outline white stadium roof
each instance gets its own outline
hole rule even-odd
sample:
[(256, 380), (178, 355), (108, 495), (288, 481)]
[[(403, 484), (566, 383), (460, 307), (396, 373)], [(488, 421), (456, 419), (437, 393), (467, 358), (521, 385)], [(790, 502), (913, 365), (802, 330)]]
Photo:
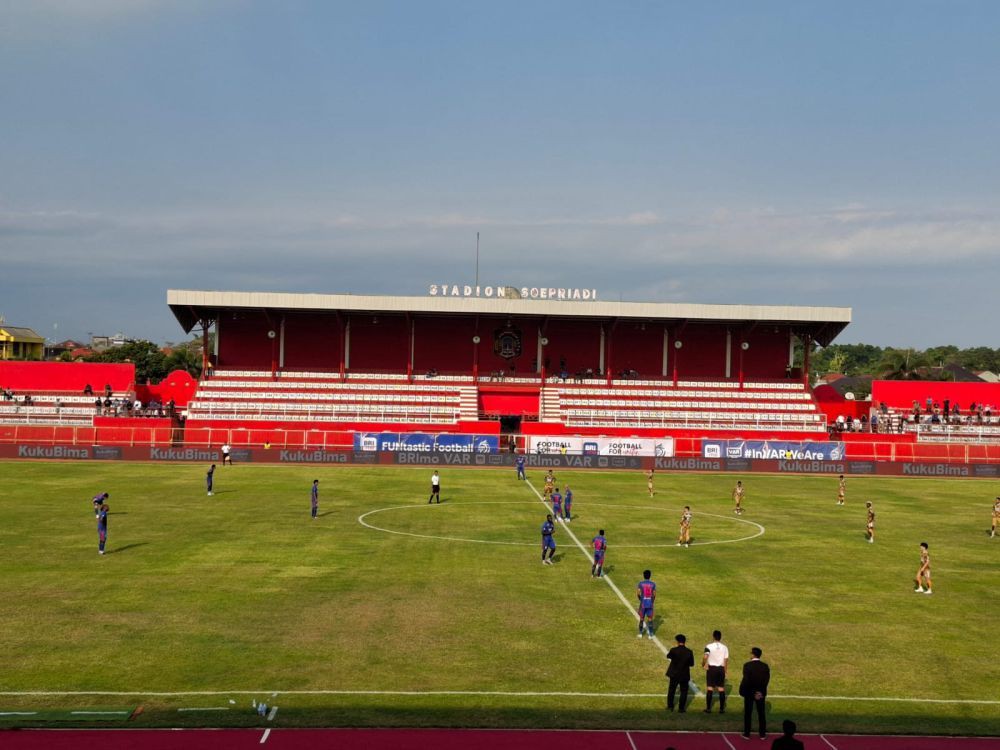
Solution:
[(851, 308), (839, 307), (698, 304), (609, 301), (570, 301), (555, 299), (476, 297), (472, 296), (379, 296), (370, 295), (181, 290), (167, 290), (167, 303), (186, 332), (190, 331), (201, 318), (215, 318), (221, 309), (249, 309), (279, 311), (452, 315), (479, 315), (619, 319), (706, 322), (750, 322), (790, 324), (810, 333), (822, 344), (829, 343), (851, 320)]

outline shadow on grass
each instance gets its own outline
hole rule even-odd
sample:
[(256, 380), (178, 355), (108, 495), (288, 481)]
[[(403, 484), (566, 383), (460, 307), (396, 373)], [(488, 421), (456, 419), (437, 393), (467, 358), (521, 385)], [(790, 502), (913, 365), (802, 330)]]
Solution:
[(148, 542), (136, 542), (117, 548), (107, 550), (107, 554), (119, 554), (129, 550), (149, 544)]

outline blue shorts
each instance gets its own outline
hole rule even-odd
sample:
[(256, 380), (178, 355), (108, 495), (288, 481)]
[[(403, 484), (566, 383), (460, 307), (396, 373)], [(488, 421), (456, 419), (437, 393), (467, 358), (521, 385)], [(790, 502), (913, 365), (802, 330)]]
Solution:
[(542, 541), (542, 546), (544, 550), (548, 548), (552, 549), (556, 549), (556, 544), (553, 538), (550, 536), (548, 537), (544, 537)]
[(648, 606), (639, 606), (639, 615), (640, 619), (650, 618), (654, 617), (654, 611), (652, 605)]
[(603, 551), (595, 551), (594, 555), (594, 559), (595, 563), (603, 563), (605, 554)]

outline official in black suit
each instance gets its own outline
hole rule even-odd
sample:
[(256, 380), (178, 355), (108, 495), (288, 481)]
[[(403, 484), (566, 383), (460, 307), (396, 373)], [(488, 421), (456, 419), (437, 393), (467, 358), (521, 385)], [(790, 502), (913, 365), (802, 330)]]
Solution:
[(674, 701), (677, 688), (680, 687), (680, 701), (679, 712), (686, 712), (690, 678), (690, 670), (694, 665), (694, 656), (692, 651), (686, 647), (686, 636), (678, 633), (675, 637), (677, 645), (667, 653), (667, 658), (671, 661), (665, 675), (669, 678), (667, 702), (667, 710), (674, 711)]
[(739, 688), (739, 693), (744, 699), (744, 726), (743, 737), (749, 739), (750, 735), (752, 710), (756, 707), (759, 727), (759, 735), (763, 740), (766, 736), (765, 702), (770, 676), (770, 671), (768, 665), (760, 660), (762, 655), (762, 650), (754, 646), (751, 650), (752, 659), (743, 665), (743, 675)]

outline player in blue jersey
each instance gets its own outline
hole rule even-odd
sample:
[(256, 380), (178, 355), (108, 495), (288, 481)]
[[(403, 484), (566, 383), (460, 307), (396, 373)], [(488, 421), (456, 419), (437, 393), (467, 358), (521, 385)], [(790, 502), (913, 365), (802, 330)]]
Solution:
[(567, 485), (565, 489), (565, 494), (563, 498), (563, 517), (565, 522), (571, 522), (571, 512), (573, 497), (570, 487)]
[(519, 480), (526, 480), (525, 467), (525, 456), (520, 455), (516, 457), (516, 462), (517, 478)]
[(92, 501), (95, 514), (95, 519), (99, 517), (101, 507), (109, 497), (109, 493), (105, 492), (93, 497)]
[(550, 500), (552, 504), (553, 513), (556, 521), (562, 520), (562, 495), (561, 495), (558, 487), (555, 487), (550, 496)]
[(212, 464), (206, 475), (206, 483), (208, 497), (213, 495), (213, 478), (216, 465)]
[(313, 520), (316, 520), (318, 512), (318, 504), (319, 490), (318, 488), (319, 480), (314, 478), (311, 489), (311, 516)]
[(556, 549), (556, 545), (553, 536), (555, 528), (552, 515), (547, 515), (546, 520), (541, 527), (542, 543), (542, 563), (552, 565), (552, 559)]
[(656, 594), (656, 584), (651, 579), (651, 571), (647, 569), (643, 573), (643, 580), (637, 584), (638, 611), (639, 617), (639, 627), (638, 638), (642, 639), (644, 627), (649, 638), (653, 638), (653, 633), (651, 628), (654, 615), (654, 605)]
[(600, 529), (598, 535), (594, 537), (592, 541), (593, 551), (592, 577), (602, 578), (605, 554), (607, 546), (604, 529)]
[(99, 554), (104, 556), (107, 537), (108, 522), (107, 519), (109, 509), (107, 503), (102, 503), (98, 510), (97, 523), (97, 527), (99, 539)]

